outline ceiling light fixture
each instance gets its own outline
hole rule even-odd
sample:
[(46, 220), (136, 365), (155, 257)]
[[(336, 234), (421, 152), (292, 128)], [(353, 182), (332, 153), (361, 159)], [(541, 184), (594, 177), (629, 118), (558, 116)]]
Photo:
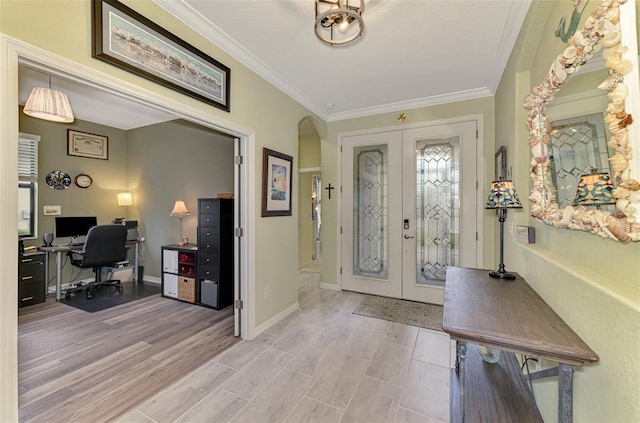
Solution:
[(320, 40), (331, 45), (345, 45), (350, 43), (361, 37), (364, 25), (362, 17), (362, 13), (364, 9), (364, 0), (315, 0), (315, 34)]
[(22, 111), (26, 114), (33, 117), (50, 121), (66, 123), (70, 123), (74, 121), (74, 117), (68, 97), (66, 94), (51, 88), (51, 75), (49, 75), (49, 87), (34, 87), (31, 92)]

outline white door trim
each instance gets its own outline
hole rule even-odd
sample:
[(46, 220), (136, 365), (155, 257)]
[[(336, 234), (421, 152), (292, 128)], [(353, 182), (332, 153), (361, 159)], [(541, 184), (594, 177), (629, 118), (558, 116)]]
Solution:
[[(477, 154), (476, 165), (476, 178), (478, 189), (478, 193), (476, 197), (476, 209), (480, 211), (484, 209), (483, 192), (485, 168), (483, 162), (484, 150), (483, 146), (484, 142), (484, 114), (481, 113), (440, 119), (409, 124), (367, 129), (361, 130), (341, 132), (337, 134), (340, 162), (337, 167), (338, 171), (338, 181), (342, 181), (341, 163), (342, 159), (343, 138), (355, 136), (397, 131), (459, 123), (469, 121), (475, 121), (478, 132), (476, 143), (476, 150)], [(342, 291), (342, 276), (340, 270), (343, 266), (342, 259), (342, 245), (340, 228), (343, 226), (342, 217), (342, 194), (338, 198), (338, 214), (336, 260), (337, 266), (336, 271), (338, 288)], [(481, 212), (478, 212), (476, 216), (476, 225), (478, 236), (476, 256), (476, 261), (479, 265), (483, 265), (483, 216)]]

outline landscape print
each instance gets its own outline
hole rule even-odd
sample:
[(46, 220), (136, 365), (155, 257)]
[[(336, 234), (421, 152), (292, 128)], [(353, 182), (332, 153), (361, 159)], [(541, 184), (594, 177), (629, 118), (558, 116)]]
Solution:
[(95, 57), (101, 59), (159, 83), (228, 111), (229, 69), (215, 60), (166, 31), (147, 19), (117, 2), (108, 0), (98, 2), (101, 6), (98, 18), (103, 22), (95, 25), (96, 29)]

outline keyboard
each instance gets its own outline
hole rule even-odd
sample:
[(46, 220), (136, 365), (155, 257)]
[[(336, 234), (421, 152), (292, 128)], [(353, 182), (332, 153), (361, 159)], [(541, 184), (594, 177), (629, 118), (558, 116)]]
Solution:
[(84, 246), (84, 242), (80, 243), (70, 243), (61, 245), (61, 246), (68, 247), (79, 247)]

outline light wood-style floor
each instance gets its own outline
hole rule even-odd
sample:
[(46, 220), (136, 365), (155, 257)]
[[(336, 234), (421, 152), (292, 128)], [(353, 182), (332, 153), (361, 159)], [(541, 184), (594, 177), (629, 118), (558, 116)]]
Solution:
[(20, 309), (18, 322), (19, 386), (19, 408), (20, 422), (108, 422), (115, 421), (177, 380), (197, 369), (240, 340), (233, 336), (233, 314), (231, 308), (218, 311), (163, 298), (158, 294), (140, 300), (95, 313), (88, 313), (57, 302), (50, 296), (45, 303)]
[[(293, 422), (433, 423), (449, 421), (450, 368), (452, 361), (451, 342), (447, 334), (352, 314), (364, 297), (358, 294), (320, 289), (318, 273), (300, 273), (299, 303), (301, 308), (252, 341), (241, 341), (213, 358), (204, 358), (205, 352), (226, 347), (231, 341), (220, 331), (225, 325), (231, 334), (231, 320), (215, 324), (203, 309), (194, 306), (185, 311), (181, 303), (155, 298), (131, 310), (127, 320), (122, 313), (113, 314), (103, 323), (78, 324), (74, 333), (65, 333), (61, 307), (29, 310), (20, 316), (21, 345), (25, 344), (24, 336), (28, 332), (32, 346), (25, 350), (28, 365), (20, 367), (21, 415), (24, 421), (60, 422), (179, 423), (204, 422)], [(58, 336), (73, 344), (84, 332), (93, 337), (93, 326), (113, 325), (119, 322), (127, 324), (119, 334), (100, 341), (90, 342), (82, 348), (64, 347)], [(206, 340), (184, 333), (182, 327), (173, 335), (167, 326), (179, 325), (182, 313), (198, 315), (189, 317), (191, 323), (204, 319), (196, 331), (205, 330)], [(74, 357), (82, 363), (63, 374), (64, 361)], [(155, 316), (162, 322), (150, 323), (145, 316), (150, 308), (160, 308)], [(178, 365), (178, 356), (192, 354), (195, 359)], [(79, 315), (71, 312), (67, 316), (71, 327)], [(55, 350), (63, 354), (36, 353), (36, 349)], [(61, 332), (56, 336), (44, 329), (50, 326)], [(104, 397), (94, 401), (93, 394), (105, 391)], [(145, 369), (148, 361), (156, 361), (156, 368)], [(129, 345), (123, 348), (121, 338), (130, 338)], [(103, 370), (111, 376), (94, 373)]]
[(301, 308), (252, 341), (242, 341), (139, 406), (118, 423), (190, 423), (195, 422), (272, 423), (346, 423), (351, 422), (374, 423), (433, 423), (449, 421), (450, 370), (452, 353), (450, 337), (444, 333), (356, 315), (351, 312), (362, 302), (363, 296), (355, 293), (331, 291), (319, 288), (319, 274), (300, 273), (299, 303)]

